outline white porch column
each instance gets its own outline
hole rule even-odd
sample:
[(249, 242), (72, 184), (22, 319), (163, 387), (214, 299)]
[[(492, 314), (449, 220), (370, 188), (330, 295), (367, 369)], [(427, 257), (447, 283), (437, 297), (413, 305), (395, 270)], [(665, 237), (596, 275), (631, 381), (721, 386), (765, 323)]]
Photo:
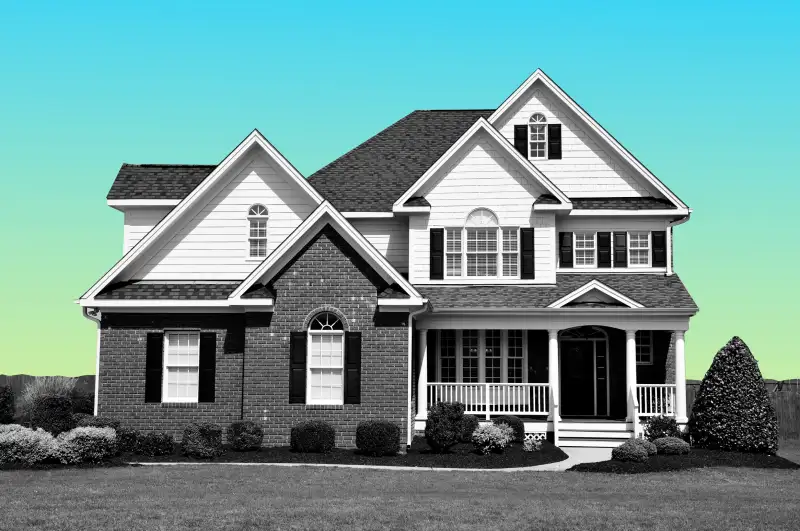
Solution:
[[(549, 385), (553, 395), (560, 405), (560, 392), (559, 385), (560, 381), (559, 368), (559, 352), (558, 329), (548, 330), (549, 341), (548, 360)], [(560, 414), (557, 413), (554, 419), (552, 405), (551, 403), (550, 414), (547, 420), (556, 421), (556, 422), (561, 420)]]
[(427, 414), (427, 400), (428, 364), (427, 329), (418, 329), (418, 348), (419, 370), (417, 393), (417, 400), (418, 404), (417, 413), (417, 418), (425, 418)]
[(635, 421), (633, 403), (629, 398), (632, 391), (636, 397), (636, 387), (637, 383), (636, 370), (636, 330), (626, 330), (626, 384), (627, 388), (626, 393), (626, 398), (628, 406), (627, 417), (628, 422)]
[(676, 399), (675, 410), (676, 420), (679, 424), (687, 422), (686, 399), (685, 357), (685, 350), (684, 331), (675, 331), (675, 369)]

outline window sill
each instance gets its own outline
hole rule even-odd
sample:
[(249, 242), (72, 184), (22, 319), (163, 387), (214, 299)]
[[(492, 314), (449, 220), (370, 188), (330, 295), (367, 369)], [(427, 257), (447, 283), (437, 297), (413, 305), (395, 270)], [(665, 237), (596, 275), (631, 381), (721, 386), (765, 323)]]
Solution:
[(198, 407), (198, 402), (162, 402), (161, 405), (162, 408), (181, 409), (189, 409)]
[(343, 404), (306, 404), (305, 407), (306, 410), (344, 410)]

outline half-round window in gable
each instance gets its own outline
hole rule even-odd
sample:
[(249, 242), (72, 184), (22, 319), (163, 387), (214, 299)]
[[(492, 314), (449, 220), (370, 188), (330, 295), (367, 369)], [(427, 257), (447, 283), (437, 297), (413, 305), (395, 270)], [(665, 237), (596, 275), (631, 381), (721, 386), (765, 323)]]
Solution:
[(255, 204), (250, 207), (248, 215), (251, 216), (268, 216), (268, 209), (264, 205), (260, 204)]
[(340, 331), (344, 330), (342, 321), (338, 316), (330, 312), (324, 312), (319, 314), (310, 321), (309, 328), (311, 330), (321, 330), (334, 331), (332, 330)]
[(249, 227), (249, 257), (254, 258), (263, 258), (267, 256), (267, 237), (268, 209), (262, 204), (254, 204), (248, 209)]
[(466, 221), (466, 227), (496, 227), (499, 225), (497, 217), (492, 211), (484, 208), (479, 208), (470, 213)]
[(544, 115), (540, 113), (534, 113), (531, 117), (529, 123), (529, 129), (530, 139), (529, 137), (530, 151), (529, 156), (533, 159), (542, 159), (546, 157), (547, 133), (547, 121)]

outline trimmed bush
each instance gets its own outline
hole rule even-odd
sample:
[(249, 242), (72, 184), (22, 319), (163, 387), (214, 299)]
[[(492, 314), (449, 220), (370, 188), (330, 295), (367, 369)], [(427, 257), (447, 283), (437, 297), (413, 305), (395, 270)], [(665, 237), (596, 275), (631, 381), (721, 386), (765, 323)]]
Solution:
[(72, 392), (71, 396), (73, 407), (73, 414), (84, 413), (92, 416), (94, 412), (94, 392), (87, 392), (76, 389)]
[[(107, 459), (117, 454), (117, 438), (115, 430), (111, 428), (80, 427), (59, 435), (57, 439), (62, 455), (62, 460), (78, 459), (74, 462), (90, 462), (97, 463)], [(65, 459), (64, 456), (70, 456)]]
[(326, 422), (318, 420), (311, 420), (307, 421), (303, 421), (291, 428), (290, 439), (290, 446), (293, 451), (304, 453), (327, 453), (334, 449), (335, 443), (335, 431), (333, 427)]
[(690, 450), (690, 445), (681, 439), (674, 437), (666, 437), (657, 439), (652, 443), (657, 447), (658, 454), (665, 455), (677, 455), (688, 454)]
[(778, 447), (778, 428), (776, 414), (756, 361), (746, 344), (738, 337), (733, 337), (716, 355), (702, 382), (694, 403), (689, 421), (689, 430), (694, 446), (720, 450), (776, 454)]
[(23, 427), (0, 433), (0, 463), (5, 464), (14, 463), (28, 465), (28, 466), (46, 462), (55, 462), (59, 460), (60, 454), (57, 441), (50, 433), (40, 428), (35, 430)]
[(499, 453), (509, 446), (514, 438), (514, 430), (508, 425), (504, 423), (494, 423), (480, 426), (476, 429), (472, 436), (472, 442), (476, 450), (484, 455), (493, 452)]
[(612, 449), (612, 460), (622, 461), (643, 462), (647, 460), (648, 454), (647, 450), (642, 445), (637, 443), (632, 440), (629, 440), (619, 446)]
[(125, 452), (135, 452), (138, 438), (138, 432), (129, 428), (121, 427), (116, 430), (118, 453)]
[(472, 435), (479, 426), (479, 422), (478, 418), (474, 415), (465, 414), (462, 418), (460, 430), (460, 442), (468, 443), (472, 441)]
[(394, 455), (398, 454), (400, 442), (400, 428), (394, 423), (384, 420), (367, 420), (359, 423), (356, 430), (356, 447), (365, 454), (375, 456)]
[(69, 396), (39, 396), (35, 402), (31, 414), (31, 422), (34, 428), (41, 428), (55, 435), (68, 431), (75, 427), (73, 423), (72, 410), (72, 402)]
[(13, 422), (15, 411), (15, 396), (11, 387), (5, 385), (0, 387), (0, 424), (8, 424)]
[(526, 439), (523, 443), (523, 451), (528, 452), (540, 451), (542, 446), (542, 442), (538, 440), (534, 439)]
[(657, 448), (654, 443), (646, 439), (636, 438), (631, 440), (635, 443), (639, 445), (644, 448), (648, 456), (657, 455)]
[(136, 440), (135, 453), (147, 456), (159, 456), (172, 454), (174, 450), (174, 440), (171, 434), (163, 432), (148, 432), (143, 434), (141, 433), (137, 434)]
[(647, 440), (652, 442), (657, 439), (665, 437), (675, 437), (680, 438), (682, 434), (674, 417), (660, 415), (649, 418), (641, 423), (644, 429), (644, 435)]
[(189, 423), (184, 430), (181, 445), (182, 452), (189, 457), (200, 458), (213, 458), (218, 457), (224, 453), (222, 441), (222, 428), (216, 424), (210, 423)]
[(513, 442), (524, 442), (525, 434), (524, 422), (516, 416), (509, 415), (497, 416), (491, 421), (495, 424), (505, 424), (511, 427), (514, 432)]
[(88, 415), (82, 418), (78, 423), (78, 427), (112, 428), (116, 431), (120, 429), (121, 425), (120, 421), (113, 417), (95, 416)]
[(462, 431), (462, 422), (464, 414), (464, 404), (457, 402), (437, 402), (428, 411), (428, 417), (425, 429), (425, 438), (430, 448), (435, 452), (445, 452), (459, 441)]
[(227, 441), (235, 451), (251, 451), (260, 449), (263, 441), (264, 432), (261, 426), (251, 421), (238, 421), (232, 423), (226, 430)]

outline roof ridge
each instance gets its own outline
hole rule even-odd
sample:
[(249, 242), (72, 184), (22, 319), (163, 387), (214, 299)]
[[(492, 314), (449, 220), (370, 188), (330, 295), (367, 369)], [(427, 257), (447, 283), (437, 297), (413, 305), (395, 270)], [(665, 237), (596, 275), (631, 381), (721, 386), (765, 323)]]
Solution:
[(123, 162), (121, 166), (136, 167), (189, 167), (193, 168), (202, 167), (215, 167), (219, 164), (176, 164), (166, 163), (162, 164), (154, 163), (139, 164), (135, 163), (127, 163)]

